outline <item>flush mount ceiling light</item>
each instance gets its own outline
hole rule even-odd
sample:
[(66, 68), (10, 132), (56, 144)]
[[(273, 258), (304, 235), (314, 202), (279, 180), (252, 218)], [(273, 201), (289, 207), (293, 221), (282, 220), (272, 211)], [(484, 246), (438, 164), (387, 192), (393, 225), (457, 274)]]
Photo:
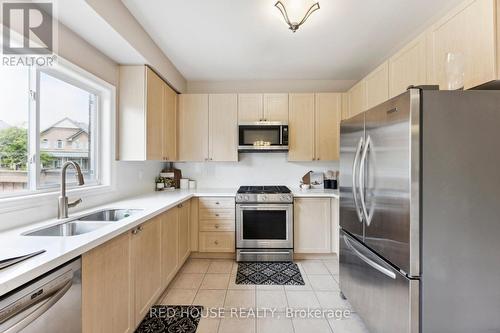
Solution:
[(285, 0), (278, 0), (275, 5), (280, 11), (287, 24), (289, 25), (289, 29), (294, 33), (308, 18), (311, 14), (320, 8), (318, 1), (314, 3), (305, 12), (304, 0), (298, 0), (290, 1), (290, 3), (287, 3), (288, 7), (288, 11), (284, 3), (288, 2)]

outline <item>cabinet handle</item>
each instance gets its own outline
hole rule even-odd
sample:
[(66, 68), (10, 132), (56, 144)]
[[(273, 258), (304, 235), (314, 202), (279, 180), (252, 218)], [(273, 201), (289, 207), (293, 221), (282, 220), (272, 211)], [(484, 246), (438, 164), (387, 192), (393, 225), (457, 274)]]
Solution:
[(136, 228), (132, 230), (132, 234), (134, 235), (138, 234), (139, 230), (140, 229)]
[(139, 232), (143, 231), (143, 226), (139, 226), (138, 230)]
[(219, 227), (218, 223), (217, 225), (216, 223), (215, 228), (218, 229)]
[(217, 213), (214, 215), (217, 217), (219, 217), (219, 214)]
[(221, 203), (219, 202), (215, 202), (216, 205), (219, 205)]
[(178, 207), (178, 208), (182, 208), (183, 206), (183, 204), (179, 204)]
[(215, 242), (214, 240), (214, 244), (217, 245), (220, 243), (216, 240)]

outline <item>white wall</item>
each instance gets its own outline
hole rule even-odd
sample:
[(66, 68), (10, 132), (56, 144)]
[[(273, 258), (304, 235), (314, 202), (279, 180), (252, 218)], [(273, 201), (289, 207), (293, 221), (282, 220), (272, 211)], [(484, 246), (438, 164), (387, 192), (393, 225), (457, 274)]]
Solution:
[(240, 81), (187, 81), (187, 93), (296, 93), (319, 92), (345, 92), (355, 84), (356, 80), (244, 80)]
[(287, 162), (287, 153), (247, 153), (239, 155), (240, 160), (238, 163), (234, 162), (193, 163), (189, 162), (183, 163), (175, 163), (176, 168), (181, 169), (183, 177), (196, 180), (198, 188), (234, 188), (244, 185), (285, 185), (293, 188), (297, 188), (303, 175), (312, 170), (317, 171), (338, 170), (339, 166), (338, 162)]

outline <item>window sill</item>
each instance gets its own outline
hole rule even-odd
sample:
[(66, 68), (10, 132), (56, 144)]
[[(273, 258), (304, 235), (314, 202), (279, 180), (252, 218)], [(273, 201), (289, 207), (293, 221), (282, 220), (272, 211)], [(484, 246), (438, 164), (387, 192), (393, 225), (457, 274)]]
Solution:
[[(56, 204), (60, 193), (60, 190), (53, 190), (48, 192), (42, 192), (0, 199), (0, 214), (20, 210), (43, 206)], [(95, 186), (88, 186), (80, 188), (72, 188), (67, 190), (67, 196), (71, 198), (76, 197), (80, 197), (83, 199), (87, 197), (106, 194), (113, 192), (116, 189), (110, 185), (97, 185)]]

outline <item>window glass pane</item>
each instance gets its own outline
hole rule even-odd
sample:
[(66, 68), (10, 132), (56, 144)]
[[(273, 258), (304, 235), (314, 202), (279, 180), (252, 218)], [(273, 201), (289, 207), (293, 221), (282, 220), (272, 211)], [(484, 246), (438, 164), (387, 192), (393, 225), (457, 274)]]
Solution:
[[(83, 172), (86, 184), (96, 181), (94, 163), (93, 141), (94, 137), (94, 119), (96, 96), (92, 93), (45, 73), (41, 71), (40, 76), (39, 96), (40, 110), (40, 158), (41, 170), (39, 183), (41, 187), (52, 186), (60, 184), (60, 171), (63, 164), (67, 161), (73, 161), (79, 164)], [(76, 177), (74, 177), (74, 169), (70, 167), (67, 171), (68, 175), (67, 179), (68, 183), (76, 183)]]
[(29, 68), (20, 66), (13, 67), (5, 66), (0, 66), (0, 196), (11, 193), (28, 189), (28, 147), (29, 95)]

